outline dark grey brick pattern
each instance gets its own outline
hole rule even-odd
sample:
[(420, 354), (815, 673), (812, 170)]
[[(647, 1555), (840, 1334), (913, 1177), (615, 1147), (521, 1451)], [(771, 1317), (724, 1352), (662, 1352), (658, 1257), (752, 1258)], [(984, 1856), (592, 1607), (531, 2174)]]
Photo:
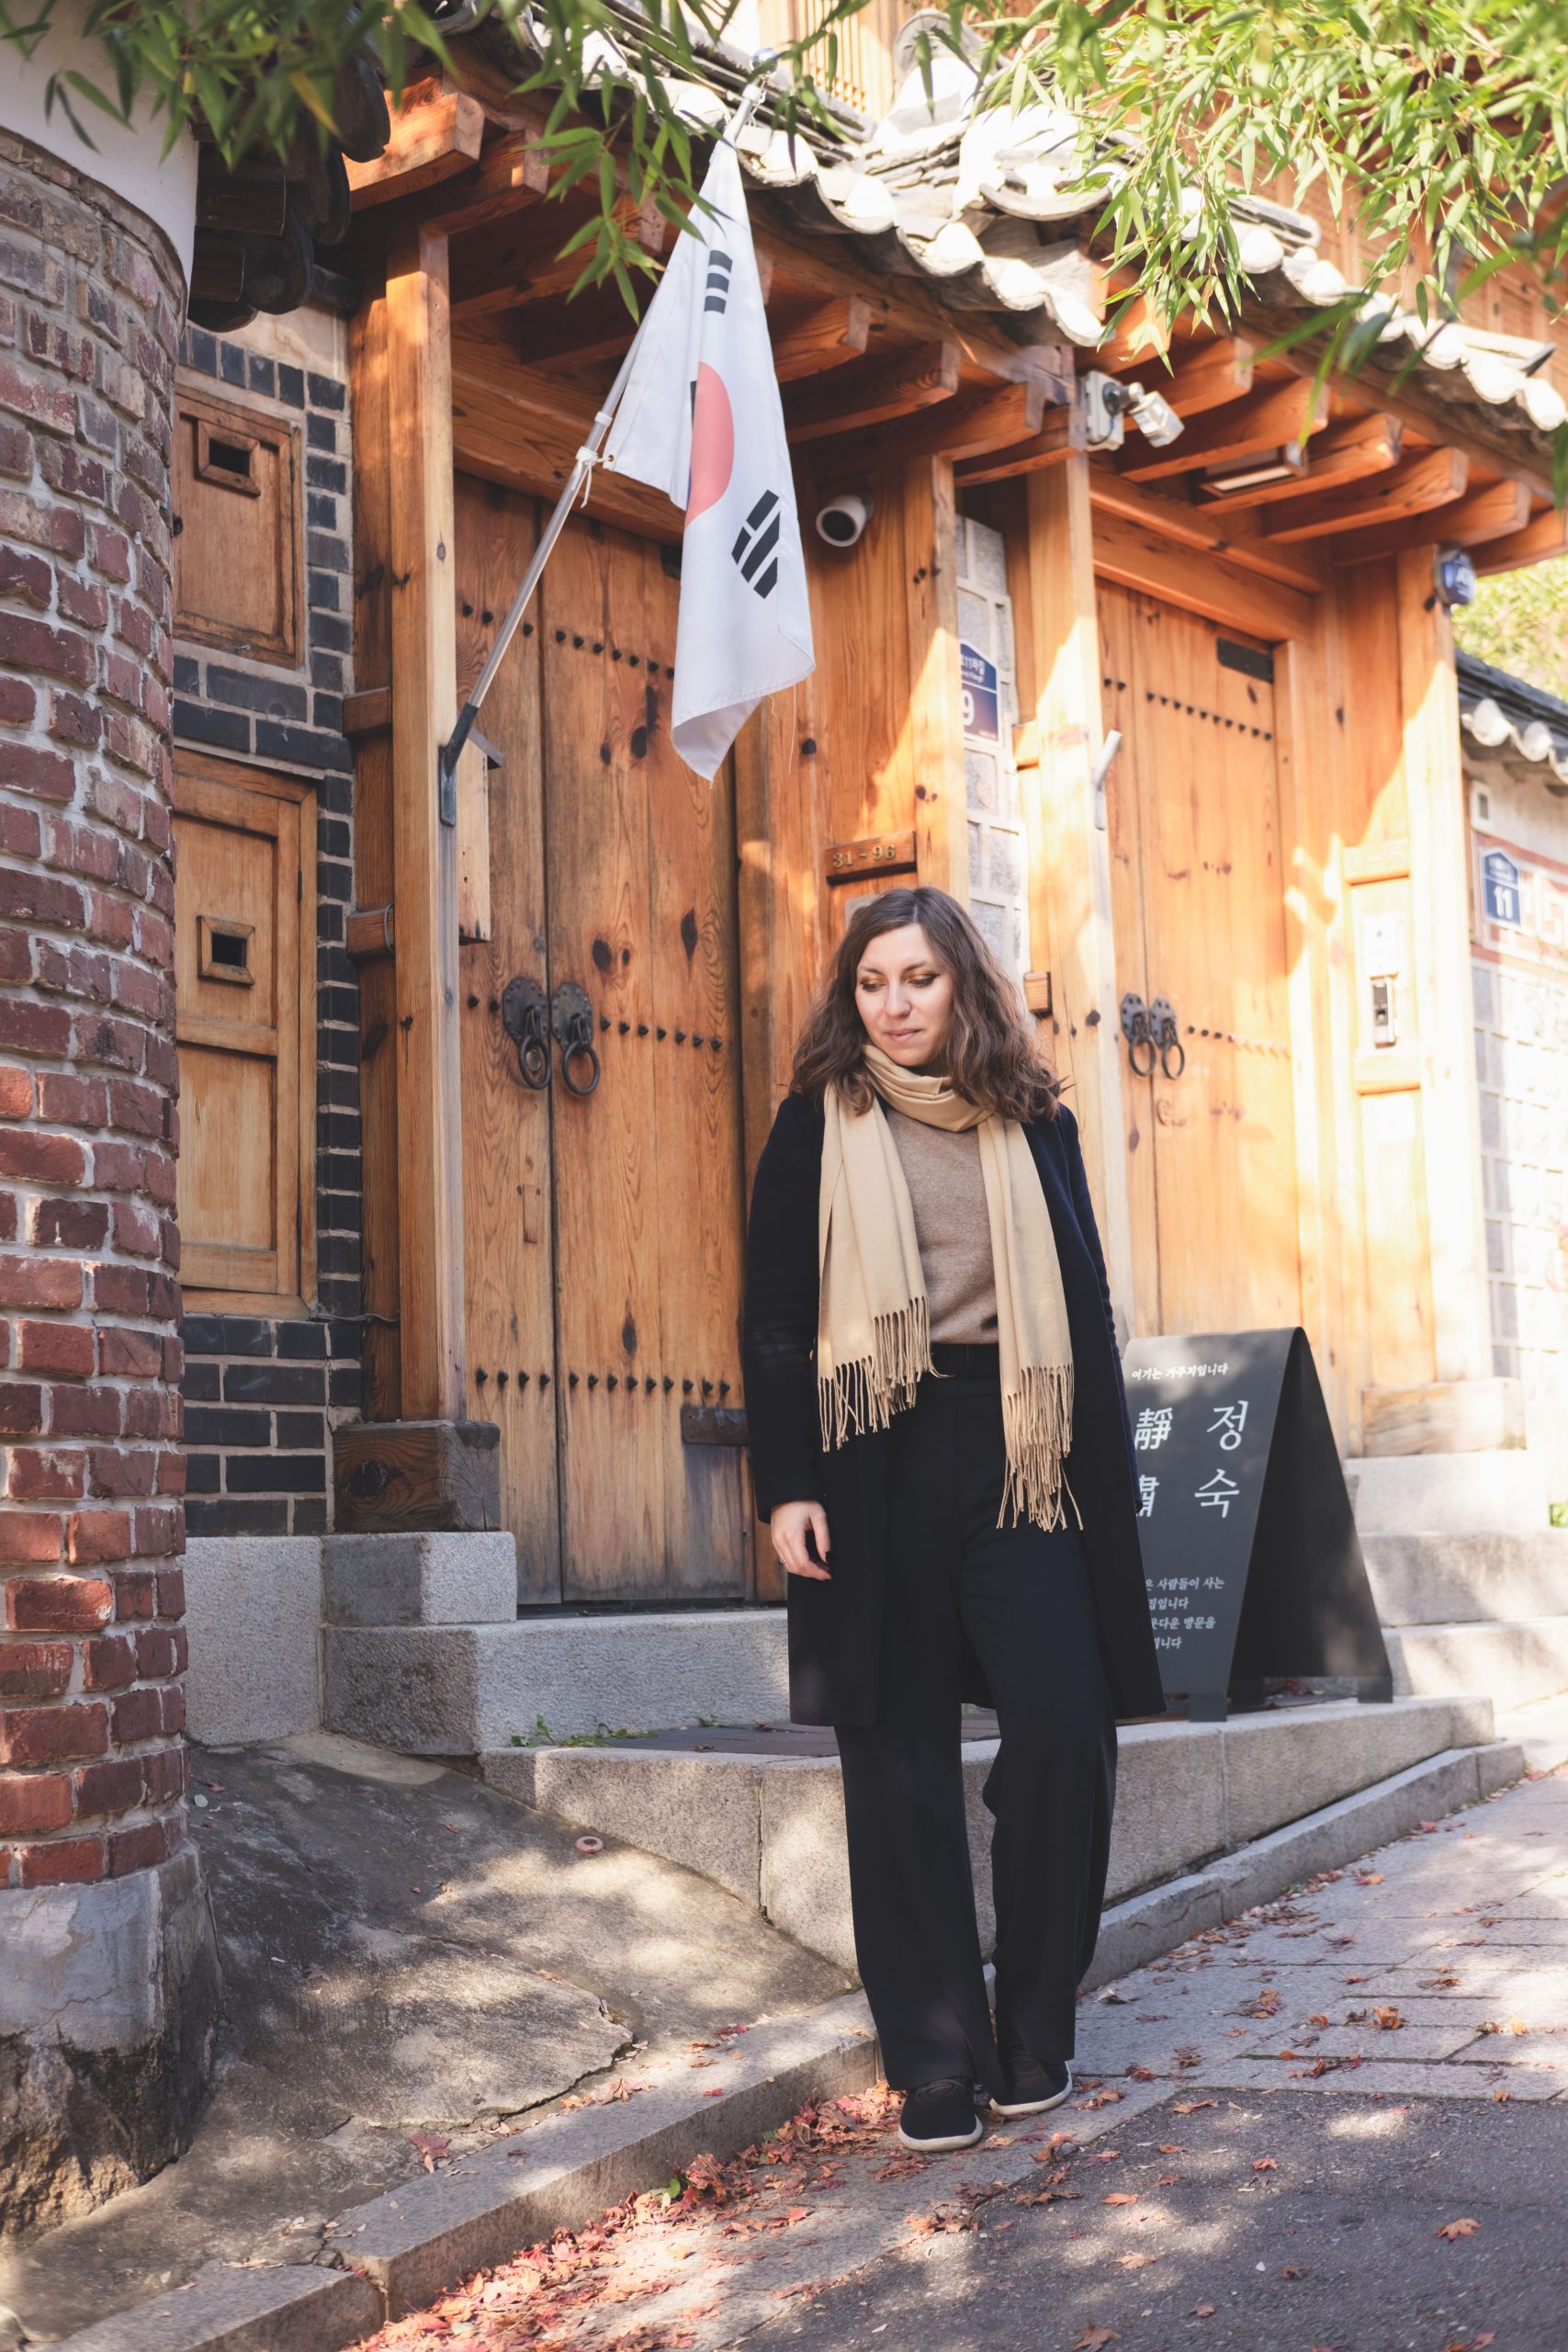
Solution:
[(359, 1415), (361, 1378), (361, 1188), (357, 974), (344, 947), (345, 910), (352, 903), (353, 760), (342, 729), (342, 696), (351, 690), (351, 430), (346, 383), (322, 372), (304, 370), (199, 330), (186, 332), (181, 362), (221, 389), (236, 387), (304, 424), (302, 496), (308, 530), (307, 623), (301, 665), (295, 670), (182, 644), (175, 657), (175, 732), (178, 741), (315, 776), (318, 828), (317, 1292), (308, 1321), (187, 1312), (184, 1333), (187, 1523), (190, 1535), (319, 1532), (330, 1521), (332, 1426)]

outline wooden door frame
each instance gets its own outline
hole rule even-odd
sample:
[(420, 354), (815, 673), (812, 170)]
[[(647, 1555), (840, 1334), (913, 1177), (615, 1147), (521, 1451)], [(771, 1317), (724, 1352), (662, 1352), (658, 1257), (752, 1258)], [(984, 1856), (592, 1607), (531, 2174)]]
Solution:
[(175, 752), (172, 794), (174, 815), (204, 816), (202, 786), (292, 804), (299, 811), (297, 956), (298, 1044), (295, 1096), (298, 1220), (297, 1289), (270, 1293), (184, 1285), (186, 1302), (204, 1311), (299, 1319), (309, 1317), (316, 1296), (317, 935), (315, 871), (317, 792), (314, 784), (291, 775), (258, 769), (182, 747)]

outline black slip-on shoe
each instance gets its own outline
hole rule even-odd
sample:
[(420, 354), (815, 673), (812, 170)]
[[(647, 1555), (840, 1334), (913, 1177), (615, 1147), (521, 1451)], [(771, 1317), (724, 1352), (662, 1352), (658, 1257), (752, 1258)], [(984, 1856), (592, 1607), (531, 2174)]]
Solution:
[(973, 2083), (963, 2078), (942, 2078), (909, 2089), (905, 2096), (898, 2132), (899, 2143), (908, 2149), (927, 2154), (962, 2150), (974, 2146), (983, 2137), (983, 2126), (976, 2111)]
[(1005, 2027), (998, 2030), (998, 2053), (1003, 2075), (1004, 2096), (991, 2098), (990, 2104), (995, 2112), (1010, 2119), (1041, 2114), (1064, 2103), (1071, 2095), (1073, 2085), (1071, 2067), (1066, 2062), (1036, 2060)]

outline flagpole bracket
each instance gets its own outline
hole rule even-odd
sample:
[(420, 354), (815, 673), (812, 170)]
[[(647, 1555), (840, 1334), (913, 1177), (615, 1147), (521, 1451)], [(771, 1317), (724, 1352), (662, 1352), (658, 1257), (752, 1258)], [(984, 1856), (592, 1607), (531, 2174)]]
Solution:
[(457, 820), (457, 780), (458, 764), (478, 717), (478, 703), (471, 697), (463, 707), (451, 735), (440, 748), (437, 760), (438, 811), (439, 820), (445, 826), (455, 827)]

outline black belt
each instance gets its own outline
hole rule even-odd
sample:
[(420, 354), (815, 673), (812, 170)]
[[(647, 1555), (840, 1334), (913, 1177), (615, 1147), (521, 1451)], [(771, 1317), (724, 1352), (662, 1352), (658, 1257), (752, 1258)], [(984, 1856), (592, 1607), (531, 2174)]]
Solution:
[(999, 1345), (996, 1343), (932, 1343), (931, 1352), (933, 1368), (939, 1374), (999, 1380)]

